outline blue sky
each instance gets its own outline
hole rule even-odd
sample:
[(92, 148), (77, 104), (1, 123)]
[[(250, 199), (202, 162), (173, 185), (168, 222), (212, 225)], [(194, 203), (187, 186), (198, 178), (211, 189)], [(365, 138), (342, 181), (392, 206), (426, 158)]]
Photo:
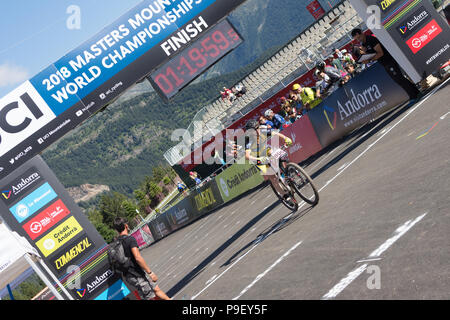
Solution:
[[(33, 76), (100, 31), (104, 27), (110, 24), (122, 15), (129, 9), (141, 2), (141, 0), (11, 0), (0, 0), (0, 7), (0, 98), (7, 94), (19, 85)], [(75, 5), (80, 8), (81, 16), (81, 29), (77, 30), (67, 28), (67, 21), (71, 15), (66, 12), (70, 5)]]

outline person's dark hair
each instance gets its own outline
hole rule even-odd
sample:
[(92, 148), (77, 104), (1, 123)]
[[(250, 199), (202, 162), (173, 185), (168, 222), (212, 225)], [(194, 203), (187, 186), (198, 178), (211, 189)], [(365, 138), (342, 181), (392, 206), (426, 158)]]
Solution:
[(351, 36), (354, 37), (355, 35), (362, 34), (362, 30), (359, 28), (354, 28), (351, 32)]
[(259, 128), (259, 122), (256, 120), (249, 120), (246, 124), (245, 129), (246, 127), (246, 130), (252, 129), (256, 129), (255, 130)]
[(114, 219), (114, 221), (113, 225), (114, 229), (120, 233), (124, 231), (125, 229), (125, 225), (129, 223), (128, 222), (125, 218), (119, 217), (118, 217)]

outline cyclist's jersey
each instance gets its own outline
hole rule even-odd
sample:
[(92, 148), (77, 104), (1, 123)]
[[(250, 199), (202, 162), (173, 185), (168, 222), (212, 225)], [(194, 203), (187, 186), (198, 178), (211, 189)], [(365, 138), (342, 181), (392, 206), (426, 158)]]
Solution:
[[(250, 156), (251, 154), (251, 156), (259, 158), (268, 156), (269, 147), (267, 143), (268, 143), (268, 140), (271, 136), (271, 131), (267, 131), (266, 133), (260, 133), (259, 138), (259, 143), (258, 143), (256, 135), (251, 136), (249, 137), (247, 136), (245, 140), (245, 150), (251, 150)], [(266, 174), (268, 165), (256, 165), (256, 167), (260, 169), (264, 174), (265, 172)]]
[(251, 150), (251, 156), (256, 157), (262, 157), (267, 156), (267, 144), (267, 140), (271, 137), (271, 133), (272, 132), (268, 131), (265, 133), (260, 133), (259, 136), (259, 144), (256, 135), (251, 136), (247, 136), (245, 139), (245, 150)]

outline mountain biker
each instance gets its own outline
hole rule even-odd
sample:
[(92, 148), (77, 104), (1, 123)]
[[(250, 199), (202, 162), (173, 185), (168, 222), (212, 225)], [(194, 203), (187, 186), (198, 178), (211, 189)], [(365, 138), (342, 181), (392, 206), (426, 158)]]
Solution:
[(262, 132), (258, 121), (254, 120), (249, 120), (246, 125), (245, 159), (254, 163), (263, 173), (265, 180), (269, 180), (279, 193), (289, 202), (290, 194), (285, 190), (281, 190), (276, 173), (268, 164), (270, 163), (269, 159), (271, 154), (271, 148), (268, 146), (267, 141), (271, 136), (277, 136), (284, 141), (287, 146), (292, 145), (292, 140), (284, 135), (278, 132), (270, 130), (265, 133)]

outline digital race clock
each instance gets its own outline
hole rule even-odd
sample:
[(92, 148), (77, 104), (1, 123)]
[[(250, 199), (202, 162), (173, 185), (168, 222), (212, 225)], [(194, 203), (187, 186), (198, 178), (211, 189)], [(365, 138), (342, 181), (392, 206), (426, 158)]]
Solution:
[(241, 44), (243, 40), (233, 27), (226, 19), (211, 28), (211, 29), (195, 42), (172, 59), (157, 69), (148, 78), (157, 92), (167, 101), (176, 95), (182, 89), (222, 58)]

